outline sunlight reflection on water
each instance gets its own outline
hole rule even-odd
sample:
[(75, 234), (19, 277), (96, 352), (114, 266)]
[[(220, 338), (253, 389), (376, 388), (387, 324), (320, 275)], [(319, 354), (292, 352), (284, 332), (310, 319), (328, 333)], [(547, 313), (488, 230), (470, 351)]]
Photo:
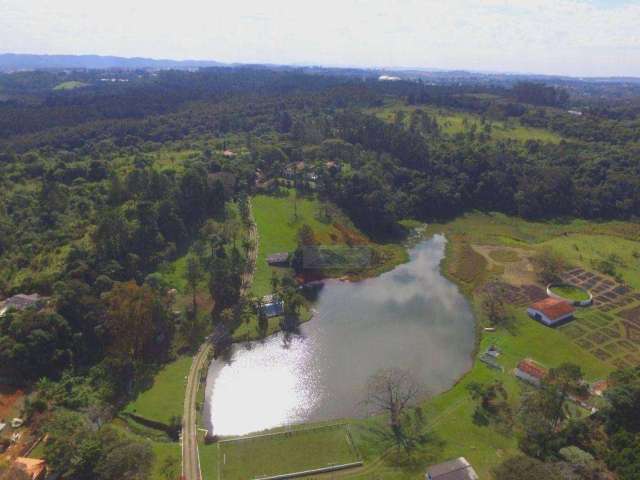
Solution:
[(234, 346), (228, 362), (217, 361), (212, 363), (207, 380), (205, 416), (217, 435), (239, 435), (293, 423), (341, 418), (360, 415), (364, 387), (369, 376), (379, 369), (393, 366), (411, 369), (432, 394), (448, 388), (470, 366), (474, 340), (474, 320), (466, 301), (453, 284), (440, 275), (438, 265), (444, 254), (445, 238), (437, 235), (412, 249), (410, 262), (378, 277), (355, 283), (328, 281), (315, 306), (318, 314), (301, 328), (300, 334), (287, 338), (280, 333), (248, 347), (241, 345)]

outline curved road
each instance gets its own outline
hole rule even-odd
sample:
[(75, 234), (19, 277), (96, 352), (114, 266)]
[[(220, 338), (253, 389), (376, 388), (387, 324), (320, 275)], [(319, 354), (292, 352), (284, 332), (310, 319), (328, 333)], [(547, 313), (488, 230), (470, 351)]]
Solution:
[[(197, 418), (196, 399), (200, 381), (200, 373), (212, 349), (211, 343), (207, 340), (200, 347), (194, 358), (188, 375), (184, 405), (182, 424), (182, 480), (202, 480), (197, 439)], [(251, 204), (249, 204), (251, 222), (249, 237), (253, 247), (248, 253), (248, 257), (250, 268), (243, 274), (241, 295), (245, 295), (251, 286), (255, 269), (258, 247), (258, 239), (256, 226), (251, 209)]]

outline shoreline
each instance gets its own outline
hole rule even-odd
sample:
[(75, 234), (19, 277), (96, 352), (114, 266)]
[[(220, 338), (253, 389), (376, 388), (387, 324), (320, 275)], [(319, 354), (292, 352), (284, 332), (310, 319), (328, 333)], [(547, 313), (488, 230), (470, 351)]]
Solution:
[[(443, 233), (436, 232), (426, 235), (422, 235), (411, 243), (406, 242), (401, 245), (406, 253), (407, 261), (398, 264), (386, 271), (374, 276), (356, 280), (345, 278), (326, 278), (327, 281), (336, 282), (357, 283), (378, 277), (406, 263), (411, 260), (410, 250), (423, 242), (433, 240), (436, 235), (441, 235), (445, 240), (444, 248), (437, 269), (442, 278), (451, 283), (464, 300), (472, 317), (474, 330), (472, 347), (465, 361), (464, 371), (454, 378), (451, 383), (436, 394), (423, 399), (421, 403), (431, 400), (445, 394), (458, 385), (473, 369), (479, 346), (480, 334), (479, 321), (474, 304), (457, 282), (453, 281), (443, 270), (443, 266), (448, 256), (450, 241)], [(239, 437), (285, 428), (313, 425), (329, 421), (340, 420), (350, 422), (359, 422), (369, 417), (347, 416), (340, 416), (336, 418), (297, 422), (290, 424), (270, 427), (243, 435), (223, 435), (219, 438)], [(279, 329), (260, 339), (238, 340), (233, 343), (235, 349), (239, 349), (244, 346), (267, 340), (285, 333)], [(207, 374), (203, 385), (205, 389), (205, 396), (208, 393), (206, 389), (209, 382), (209, 377), (212, 361), (207, 367)], [(312, 306), (309, 311), (313, 314), (308, 319), (300, 323), (301, 326), (317, 317), (318, 313)], [(203, 410), (203, 418), (210, 418), (204, 413), (212, 411), (209, 403), (205, 400)], [(211, 360), (219, 360), (221, 369), (223, 366), (224, 358)], [(209, 429), (211, 422), (207, 420), (205, 428)]]

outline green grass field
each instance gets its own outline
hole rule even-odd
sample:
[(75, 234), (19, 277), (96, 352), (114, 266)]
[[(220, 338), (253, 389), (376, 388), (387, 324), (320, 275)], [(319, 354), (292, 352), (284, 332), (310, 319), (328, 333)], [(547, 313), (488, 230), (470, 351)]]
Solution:
[(198, 443), (200, 465), (202, 473), (203, 480), (219, 480), (218, 459), (218, 443), (204, 444), (203, 435), (200, 435)]
[(175, 442), (151, 442), (152, 449), (155, 455), (155, 459), (150, 480), (159, 480), (176, 479), (180, 477), (181, 471), (181, 447), (179, 443)]
[(294, 251), (297, 245), (297, 231), (304, 224), (310, 225), (316, 235), (326, 235), (333, 229), (332, 225), (318, 220), (321, 205), (316, 199), (297, 199), (297, 218), (295, 213), (293, 192), (288, 198), (259, 195), (252, 199), (253, 213), (258, 228), (259, 248), (255, 273), (252, 288), (252, 292), (256, 295), (262, 296), (271, 292), (270, 282), (273, 270), (267, 263), (267, 257), (274, 253)]
[(348, 426), (340, 425), (303, 430), (297, 430), (246, 439), (232, 440), (219, 443), (220, 480), (243, 480), (297, 472), (356, 462), (360, 459), (349, 438)]
[(168, 424), (172, 416), (182, 415), (186, 382), (185, 378), (188, 374), (192, 361), (192, 357), (186, 356), (178, 359), (166, 365), (156, 376), (152, 387), (138, 395), (136, 399), (125, 407), (124, 412), (138, 415), (148, 419)]
[(573, 286), (569, 285), (555, 285), (550, 288), (551, 292), (565, 299), (575, 301), (584, 301), (589, 299), (589, 294), (584, 290), (578, 287)]
[[(443, 133), (451, 135), (462, 133), (475, 127), (477, 133), (482, 132), (484, 127), (480, 116), (471, 113), (427, 106), (408, 106), (398, 102), (394, 102), (381, 107), (368, 109), (367, 112), (373, 114), (386, 121), (394, 121), (396, 112), (402, 111), (408, 114), (415, 110), (419, 109), (436, 118)], [(505, 140), (509, 139), (521, 141), (536, 140), (543, 142), (559, 143), (563, 138), (554, 132), (548, 130), (521, 125), (517, 120), (504, 121), (486, 120), (491, 126), (490, 136), (494, 140)]]
[(636, 289), (640, 289), (640, 235), (633, 240), (612, 235), (594, 235), (578, 233), (566, 236), (556, 237), (544, 243), (552, 248), (564, 258), (571, 263), (592, 271), (597, 271), (598, 261), (602, 261), (612, 256), (618, 257), (614, 263), (615, 270), (625, 282)]
[(68, 90), (72, 90), (74, 89), (84, 87), (89, 85), (87, 84), (82, 82), (76, 81), (66, 81), (68, 82), (63, 82), (57, 85), (52, 89), (55, 91)]

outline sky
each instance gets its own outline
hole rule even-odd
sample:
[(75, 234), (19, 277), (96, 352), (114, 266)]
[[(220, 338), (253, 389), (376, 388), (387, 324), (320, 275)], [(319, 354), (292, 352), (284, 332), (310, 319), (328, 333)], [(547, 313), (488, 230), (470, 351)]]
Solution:
[(0, 53), (92, 54), (160, 58), (214, 60), (225, 62), (293, 64), (370, 67), (409, 67), (590, 76), (640, 76), (640, 0), (225, 0), (54, 0), (0, 0)]

